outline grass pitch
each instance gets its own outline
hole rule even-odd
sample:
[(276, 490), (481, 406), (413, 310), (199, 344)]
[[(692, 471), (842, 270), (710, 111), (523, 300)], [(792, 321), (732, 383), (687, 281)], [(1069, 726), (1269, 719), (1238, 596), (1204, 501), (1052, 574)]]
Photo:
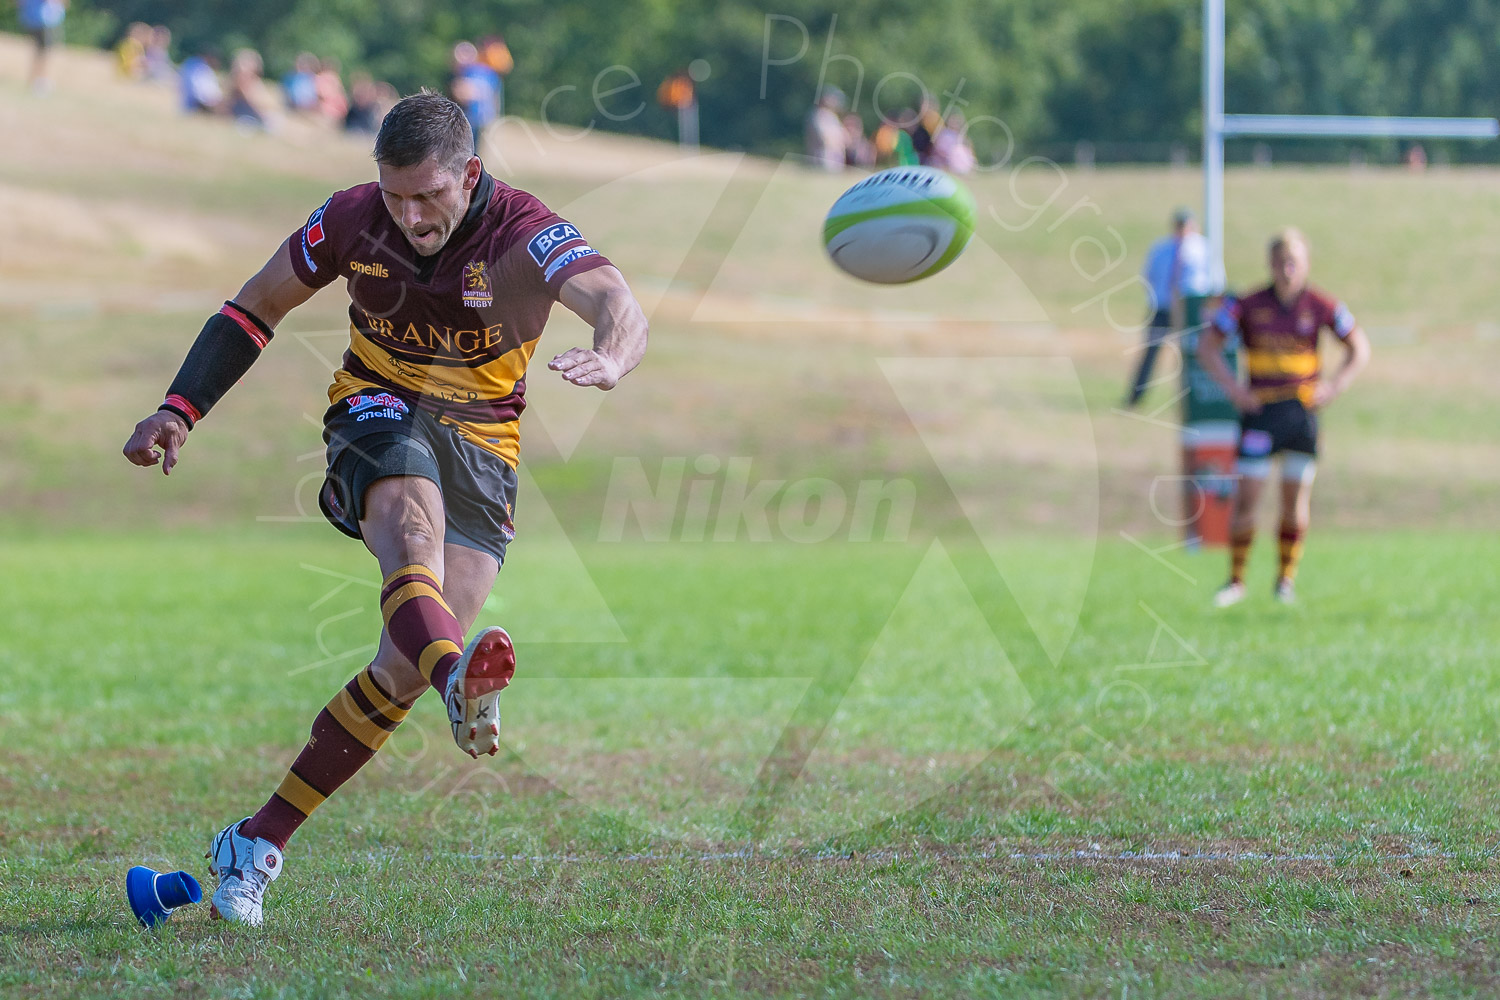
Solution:
[[(107, 57), (64, 51), (60, 90), (42, 102), (21, 92), (27, 42), (0, 38), (0, 126), (24, 138), (0, 163), (0, 194), (16, 247), (1, 270), (0, 567), (9, 583), (0, 617), (0, 996), (255, 997), (746, 995), (1198, 997), (1492, 995), (1497, 991), (1495, 838), (1496, 476), (1492, 226), (1500, 184), (1494, 171), (1232, 171), (1229, 266), (1237, 286), (1259, 280), (1263, 234), (1291, 220), (1313, 236), (1316, 279), (1345, 297), (1376, 338), (1375, 362), (1325, 419), (1326, 444), (1299, 607), (1269, 601), (1273, 539), (1262, 535), (1246, 605), (1216, 615), (1205, 606), (1225, 560), (1171, 550), (1162, 518), (1177, 446), (1170, 420), (1113, 413), (1139, 340), (1135, 291), (1098, 298), (1133, 272), (1172, 205), (1198, 197), (1192, 171), (1019, 169), (972, 179), (984, 211), (979, 240), (941, 279), (882, 296), (848, 284), (821, 261), (815, 226), (845, 182), (732, 156), (682, 162), (656, 145), (598, 137), (557, 143), (507, 130), (487, 162), (577, 221), (631, 278), (654, 323), (648, 362), (607, 398), (533, 380), (517, 544), (486, 614), (520, 639), (521, 677), (505, 698), (507, 756), (476, 765), (457, 753), (431, 700), (293, 842), (261, 931), (214, 925), (198, 906), (153, 935), (135, 929), (121, 891), (129, 864), (194, 870), (214, 830), (259, 806), (303, 741), (313, 715), (364, 661), (377, 619), (370, 557), (308, 514), (322, 459), (317, 423), (345, 324), (337, 289), (314, 298), (198, 432), (170, 480), (127, 467), (117, 452), (132, 423), (156, 403), (195, 329), (330, 190), (369, 179), (368, 149), (302, 129), (267, 138), (176, 116), (170, 92), (114, 82)], [(746, 459), (754, 482), (788, 482), (766, 511), (771, 542), (715, 542), (731, 462)], [(911, 490), (911, 522), (867, 532), (852, 511), (864, 484)], [(785, 497), (833, 485), (852, 509), (819, 544), (794, 544), (812, 510)], [(636, 464), (653, 497), (614, 532), (619, 458)], [(559, 315), (542, 351), (588, 336)]]
[[(494, 612), (520, 636), (521, 671), (505, 702), (507, 755), (475, 765), (451, 747), (437, 703), (425, 699), (373, 764), (327, 804), (294, 840), (260, 932), (215, 924), (196, 906), (155, 934), (138, 931), (123, 902), (123, 871), (136, 862), (203, 873), (202, 853), (213, 830), (259, 805), (300, 745), (314, 712), (363, 661), (376, 581), (358, 544), (301, 528), (266, 527), (252, 537), (47, 539), (6, 547), (0, 570), (27, 583), (2, 612), (13, 667), (0, 706), (0, 845), (0, 990), (8, 996), (485, 996), (489, 995), (1280, 996), (1363, 990), (1379, 995), (1484, 995), (1500, 982), (1489, 949), (1500, 913), (1493, 854), (1496, 631), (1487, 614), (1500, 594), (1496, 543), (1462, 536), (1315, 536), (1298, 607), (1282, 608), (1261, 593), (1225, 615), (1205, 610), (1205, 592), (1123, 541), (1099, 548), (1069, 652), (1053, 667), (977, 549), (934, 558), (928, 545), (579, 545), (578, 558), (602, 603), (596, 642), (544, 642), (551, 603), (527, 595), (577, 592), (554, 550), (503, 572)], [(1221, 555), (1170, 556), (1180, 572), (1217, 580)], [(942, 588), (965, 578), (974, 619)], [(1053, 572), (1071, 572), (1065, 545), (1050, 547)]]

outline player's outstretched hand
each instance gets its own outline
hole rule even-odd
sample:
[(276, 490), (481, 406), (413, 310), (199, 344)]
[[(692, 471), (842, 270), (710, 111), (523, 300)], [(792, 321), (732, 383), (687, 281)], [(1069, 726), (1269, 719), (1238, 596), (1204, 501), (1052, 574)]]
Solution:
[(594, 386), (603, 390), (612, 389), (624, 374), (619, 363), (609, 355), (585, 348), (574, 348), (553, 358), (547, 365), (551, 369), (560, 372), (565, 380), (579, 386)]
[(137, 424), (123, 451), (129, 461), (139, 466), (150, 467), (160, 463), (164, 474), (168, 474), (178, 461), (178, 454), (189, 433), (189, 429), (181, 417), (167, 410), (159, 410)]

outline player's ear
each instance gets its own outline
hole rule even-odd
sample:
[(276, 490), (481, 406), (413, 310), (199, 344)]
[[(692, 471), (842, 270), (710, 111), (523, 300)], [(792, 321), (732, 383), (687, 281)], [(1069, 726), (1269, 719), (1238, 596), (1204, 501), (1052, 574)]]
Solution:
[(477, 185), (482, 171), (482, 162), (478, 156), (470, 156), (465, 164), (463, 174), (463, 187), (466, 191), (474, 189)]

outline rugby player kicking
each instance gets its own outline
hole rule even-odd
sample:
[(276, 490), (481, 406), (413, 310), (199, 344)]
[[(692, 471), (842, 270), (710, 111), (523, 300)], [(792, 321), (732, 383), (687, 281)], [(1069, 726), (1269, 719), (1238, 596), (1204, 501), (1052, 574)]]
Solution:
[[(1310, 517), (1310, 499), (1317, 455), (1317, 411), (1344, 392), (1370, 359), (1369, 341), (1346, 306), (1308, 285), (1309, 247), (1299, 230), (1285, 229), (1274, 236), (1269, 248), (1272, 284), (1239, 300), (1228, 300), (1199, 339), (1199, 362), (1241, 410), (1241, 434), (1236, 468), (1239, 484), (1232, 520), (1230, 580), (1215, 595), (1216, 606), (1229, 607), (1245, 597), (1244, 568), (1255, 530), (1255, 511), (1275, 456), (1281, 456), (1280, 570), (1274, 589), (1275, 598), (1287, 604), (1295, 600), (1294, 581)], [(1343, 364), (1329, 378), (1321, 380), (1318, 343), (1321, 330), (1331, 330), (1344, 350)], [(1249, 385), (1240, 385), (1221, 358), (1227, 337), (1241, 338)]]
[(253, 816), (230, 825), (213, 839), (209, 857), (220, 882), (212, 898), (214, 916), (259, 925), (264, 891), (282, 870), (282, 849), (305, 819), (374, 755), (430, 685), (442, 695), (457, 746), (476, 758), (499, 748), (498, 696), (514, 674), (511, 638), (499, 627), (483, 628), (464, 641), (493, 585), (511, 538), (525, 372), (555, 300), (593, 326), (593, 347), (568, 349), (547, 364), (571, 384), (609, 390), (640, 362), (647, 344), (648, 323), (619, 271), (537, 198), (499, 182), (484, 171), (460, 106), (426, 91), (400, 101), (386, 117), (374, 144), (379, 180), (334, 194), (204, 326), (158, 410), (137, 425), (123, 451), (133, 464), (172, 470), (192, 429), (251, 366), (285, 315), (340, 276), (350, 294), (351, 343), (333, 377), (324, 424), (328, 466), (319, 506), (332, 525), (367, 545), (385, 577), (379, 603), (385, 625), (374, 660), (339, 692), (313, 721), (311, 737), (270, 799)]

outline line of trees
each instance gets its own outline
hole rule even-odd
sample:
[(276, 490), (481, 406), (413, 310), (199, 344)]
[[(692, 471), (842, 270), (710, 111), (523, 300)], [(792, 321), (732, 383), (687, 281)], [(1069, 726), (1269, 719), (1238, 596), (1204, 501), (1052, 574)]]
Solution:
[[(915, 103), (924, 87), (937, 104), (985, 119), (974, 126), (976, 145), (993, 156), (1013, 142), (1018, 153), (1085, 140), (1099, 144), (1180, 143), (1193, 150), (1199, 134), (1200, 0), (553, 0), (194, 0), (72, 0), (68, 22), (69, 40), (109, 45), (135, 20), (168, 24), (176, 34), (177, 54), (249, 44), (261, 50), (272, 75), (285, 71), (301, 49), (339, 58), (346, 69), (364, 68), (407, 91), (444, 82), (453, 41), (501, 33), (517, 60), (506, 87), (506, 112), (553, 121), (669, 136), (676, 120), (653, 104), (656, 84), (699, 58), (712, 72), (698, 87), (705, 144), (770, 151), (799, 145), (801, 123), (820, 81), (845, 89), (869, 124)], [(1227, 104), (1233, 111), (1370, 114), (1493, 115), (1500, 102), (1500, 4), (1487, 0), (1228, 0)], [(1471, 147), (1471, 156), (1494, 157), (1497, 151)]]

